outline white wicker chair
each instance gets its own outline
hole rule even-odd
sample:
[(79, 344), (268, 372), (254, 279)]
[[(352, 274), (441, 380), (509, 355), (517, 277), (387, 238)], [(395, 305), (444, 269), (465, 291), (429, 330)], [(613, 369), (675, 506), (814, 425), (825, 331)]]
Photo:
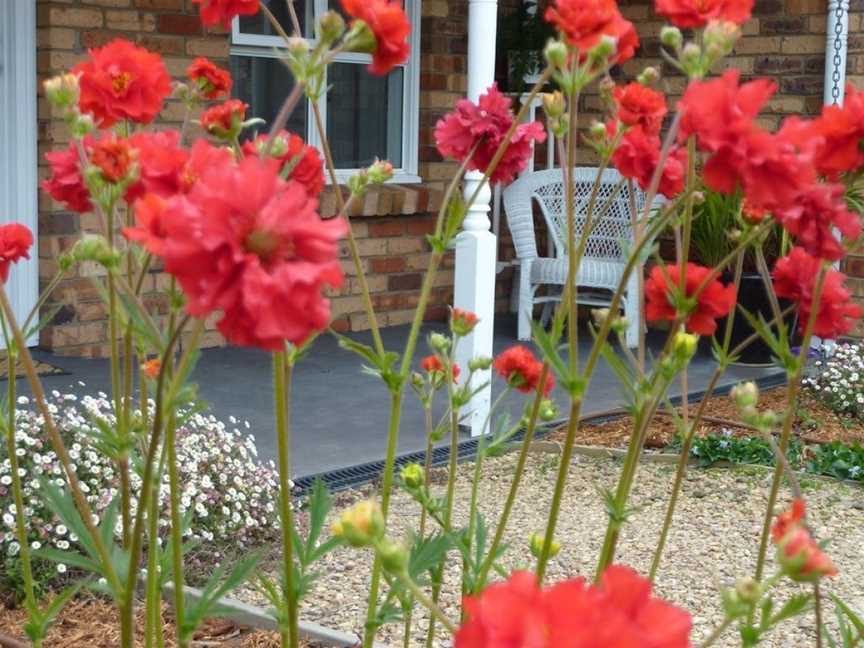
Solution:
[[(567, 277), (567, 225), (562, 170), (558, 168), (524, 174), (504, 190), (503, 199), (506, 216), (518, 259), (518, 338), (523, 341), (531, 338), (530, 324), (535, 304), (560, 301), (560, 291), (554, 291), (554, 287), (563, 287)], [(577, 302), (600, 307), (609, 305), (611, 294), (618, 286), (626, 263), (622, 242), (632, 240), (631, 202), (627, 184), (623, 184), (607, 210), (603, 213), (607, 201), (614, 193), (622, 177), (617, 170), (610, 169), (603, 171), (594, 215), (602, 214), (601, 218), (595, 221), (577, 272)], [(590, 167), (578, 167), (573, 170), (574, 182), (577, 241), (581, 233), (587, 207), (598, 169)], [(629, 324), (626, 336), (628, 346), (637, 347), (640, 322), (637, 272), (642, 272), (640, 268), (631, 273), (624, 298), (624, 312)], [(555, 247), (555, 257), (538, 257), (533, 211), (535, 200), (539, 205)], [(644, 208), (645, 194), (637, 189), (635, 199), (637, 210)], [(540, 297), (535, 296), (541, 284), (553, 287), (552, 294)]]

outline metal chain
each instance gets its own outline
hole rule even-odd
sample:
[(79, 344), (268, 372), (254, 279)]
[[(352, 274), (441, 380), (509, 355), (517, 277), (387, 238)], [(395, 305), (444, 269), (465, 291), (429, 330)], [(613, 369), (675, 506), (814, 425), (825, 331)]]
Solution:
[(841, 41), (843, 29), (843, 19), (844, 13), (843, 0), (837, 0), (835, 11), (835, 20), (834, 29), (832, 82), (831, 95), (833, 104), (837, 106), (840, 102), (842, 88), (840, 87), (841, 75), (841, 66), (842, 62), (841, 51), (842, 45)]

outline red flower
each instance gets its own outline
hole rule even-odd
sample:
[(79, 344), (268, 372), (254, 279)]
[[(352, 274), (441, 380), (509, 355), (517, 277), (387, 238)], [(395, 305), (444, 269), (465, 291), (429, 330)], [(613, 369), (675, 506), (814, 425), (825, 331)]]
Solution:
[(795, 144), (784, 137), (783, 133), (773, 134), (755, 128), (735, 142), (723, 147), (707, 161), (704, 171), (704, 178), (707, 186), (719, 192), (729, 194), (741, 187), (752, 207), (770, 211), (782, 209), (794, 204), (801, 192), (806, 190), (817, 180), (809, 154), (800, 150)]
[(214, 146), (204, 139), (197, 139), (189, 152), (188, 159), (180, 172), (179, 180), (181, 192), (187, 193), (191, 190), (201, 174), (210, 167), (228, 165), (234, 161), (234, 156), (229, 148)]
[[(789, 254), (776, 262), (773, 274), (773, 282), (776, 295), (797, 303), (799, 314), (799, 330), (804, 331), (813, 307), (813, 295), (816, 279), (823, 261), (810, 255), (801, 247), (794, 247)], [(845, 274), (829, 268), (825, 278), (817, 313), (813, 333), (823, 338), (832, 339), (848, 333), (864, 311), (858, 305), (851, 302), (849, 291), (844, 287)]]
[(163, 256), (165, 251), (165, 241), (168, 234), (165, 220), (171, 216), (165, 215), (169, 205), (164, 198), (155, 193), (148, 193), (135, 202), (135, 226), (123, 228), (123, 235), (128, 239), (139, 243), (150, 253), (157, 256)]
[(691, 135), (696, 135), (697, 143), (702, 150), (713, 152), (734, 144), (744, 135), (755, 129), (753, 121), (761, 109), (776, 90), (776, 83), (765, 79), (759, 79), (739, 86), (740, 73), (736, 70), (728, 70), (719, 78), (708, 81), (695, 81), (690, 83), (678, 105), (682, 113), (679, 141), (683, 143)]
[(804, 500), (795, 498), (792, 503), (792, 507), (788, 511), (778, 514), (771, 529), (772, 539), (775, 543), (779, 542), (790, 531), (795, 527), (802, 525), (806, 514), (806, 506)]
[(90, 151), (90, 163), (100, 169), (103, 179), (110, 183), (117, 183), (127, 178), (131, 173), (134, 160), (134, 153), (127, 140), (111, 136), (107, 136), (95, 143)]
[(749, 20), (754, 4), (754, 0), (656, 0), (655, 5), (657, 13), (666, 17), (675, 25), (682, 28), (694, 28), (703, 26), (712, 20), (730, 22), (740, 25)]
[(200, 11), (201, 21), (204, 25), (209, 26), (220, 24), (226, 28), (230, 28), (230, 24), (234, 17), (241, 15), (253, 15), (257, 13), (259, 9), (260, 0), (192, 0), (194, 4), (201, 4)]
[(617, 110), (616, 116), (619, 121), (628, 126), (641, 126), (647, 135), (657, 135), (660, 131), (663, 119), (667, 112), (666, 100), (663, 94), (639, 83), (632, 82), (624, 86), (616, 86), (613, 92), (613, 96)]
[(772, 528), (772, 538), (777, 547), (777, 559), (786, 574), (795, 581), (815, 581), (825, 576), (834, 576), (839, 572), (828, 555), (824, 553), (812, 537), (804, 523), (805, 511), (805, 502), (797, 498), (793, 503), (792, 510), (779, 514)]
[(330, 318), (329, 301), (320, 294), (324, 286), (338, 287), (343, 282), (337, 243), (347, 227), (340, 219), (322, 221), (316, 212), (317, 204), (297, 182), (281, 180), (275, 165), (248, 157), (237, 164), (214, 165), (204, 169), (189, 194), (173, 197), (158, 214), (156, 222), (165, 234), (162, 238), (166, 271), (175, 276), (187, 297), (187, 311), (196, 317), (205, 317), (218, 310), (224, 312), (217, 328), (234, 344), (272, 350), (282, 349), (285, 341), (301, 344), (310, 334), (327, 326)]
[(688, 648), (692, 622), (688, 613), (651, 595), (651, 584), (629, 568), (613, 565), (605, 571), (599, 585), (589, 584), (582, 578), (565, 581), (542, 590), (536, 585), (536, 576), (527, 572), (515, 572), (508, 581), (491, 585), (478, 596), (465, 599), (467, 619), (455, 636), (455, 648), (593, 648), (614, 646), (618, 648)]
[[(317, 197), (323, 189), (325, 182), (322, 159), (316, 148), (306, 144), (301, 137), (284, 130), (279, 133), (270, 154), (280, 163), (280, 169), (289, 168), (288, 178), (295, 180), (305, 187), (310, 196)], [(246, 142), (243, 146), (243, 154), (260, 157), (266, 152), (269, 139), (268, 135), (259, 135), (255, 140)]]
[(374, 36), (376, 42), (372, 62), (368, 69), (374, 74), (383, 75), (391, 71), (394, 67), (403, 63), (409, 58), (410, 48), (407, 40), (411, 30), (411, 26), (399, 1), (377, 0), (342, 0), (342, 5), (345, 12), (366, 24)]
[(33, 243), (33, 235), (29, 228), (19, 223), (11, 223), (0, 226), (0, 280), (4, 283), (8, 280), (11, 265), (22, 259), (30, 259), (29, 250)]
[(187, 69), (187, 77), (203, 95), (207, 99), (216, 99), (223, 95), (227, 95), (230, 91), (232, 86), (232, 79), (229, 72), (217, 66), (211, 61), (204, 57), (197, 57)]
[(161, 370), (161, 359), (156, 358), (145, 361), (142, 365), (142, 370), (145, 375), (149, 378), (154, 379), (158, 376)]
[(798, 243), (809, 255), (832, 261), (838, 260), (844, 256), (845, 249), (834, 233), (834, 227), (847, 239), (856, 240), (861, 233), (861, 218), (848, 210), (844, 199), (845, 187), (839, 184), (814, 184), (808, 191), (801, 193), (789, 207), (775, 213), (775, 217), (789, 233), (796, 237)]
[(466, 336), (470, 334), (479, 322), (479, 318), (475, 313), (458, 308), (453, 308), (451, 312), (450, 323), (451, 330), (457, 335), (462, 336)]
[[(79, 151), (75, 142), (71, 142), (66, 149), (47, 153), (45, 157), (51, 167), (52, 175), (41, 183), (42, 188), (55, 200), (63, 204), (66, 208), (79, 213), (89, 212), (92, 208), (89, 191), (85, 183), (81, 172)], [(85, 144), (92, 141), (90, 137), (86, 137)]]
[(814, 128), (823, 139), (815, 161), (819, 173), (833, 179), (844, 173), (857, 170), (864, 166), (864, 149), (861, 144), (864, 139), (864, 92), (858, 92), (850, 83), (847, 87), (842, 107), (834, 105), (824, 107), (820, 118), (815, 121)]
[(617, 39), (616, 53), (612, 60), (616, 63), (621, 63), (632, 58), (639, 43), (634, 26), (621, 15), (615, 0), (556, 0), (554, 5), (546, 9), (545, 18), (564, 34), (571, 45), (577, 48), (582, 56), (598, 44), (605, 35)]
[(203, 111), (200, 117), (200, 124), (206, 131), (220, 138), (229, 138), (239, 133), (241, 122), (245, 120), (247, 104), (237, 99), (231, 99)]
[(137, 150), (139, 169), (139, 180), (127, 190), (126, 198), (127, 202), (132, 202), (148, 191), (164, 197), (170, 196), (180, 191), (180, 174), (189, 157), (189, 152), (179, 146), (180, 134), (176, 129), (158, 132), (137, 132), (128, 139), (133, 148)]
[[(629, 129), (623, 136), (611, 159), (614, 166), (622, 175), (635, 181), (644, 190), (648, 190), (660, 159), (661, 143), (658, 135), (649, 135), (639, 126)], [(687, 148), (675, 146), (671, 149), (664, 165), (657, 191), (670, 199), (683, 191), (685, 182), (687, 161)]]
[[(458, 102), (454, 111), (437, 122), (435, 129), (435, 138), (438, 149), (442, 155), (463, 162), (471, 155), (466, 167), (470, 170), (486, 171), (492, 159), (514, 121), (514, 117), (510, 109), (511, 100), (500, 93), (494, 83), (476, 104), (464, 99)], [(546, 134), (539, 121), (518, 125), (502, 159), (489, 178), (492, 183), (509, 182), (517, 173), (525, 168), (532, 151), (532, 141), (544, 142)]]
[(80, 75), (80, 93), (79, 106), (82, 112), (92, 113), (99, 126), (106, 128), (113, 126), (118, 121), (126, 119), (138, 123), (150, 123), (162, 109), (165, 100), (171, 91), (170, 77), (160, 56), (123, 39), (116, 39), (103, 47), (90, 50), (90, 58), (74, 67), (71, 73)]
[[(442, 361), (435, 355), (430, 355), (425, 357), (421, 361), (421, 368), (433, 376), (433, 378), (437, 378), (436, 374), (443, 376), (445, 370)], [(452, 379), (454, 383), (458, 380), (461, 371), (458, 365), (454, 364), (452, 367)]]
[[(533, 354), (529, 349), (521, 345), (516, 345), (502, 352), (495, 360), (493, 365), (498, 374), (512, 386), (524, 393), (530, 393), (538, 388), (543, 365)], [(543, 387), (543, 393), (547, 396), (554, 387), (554, 379), (548, 371), (546, 381)]]
[(679, 266), (669, 266), (663, 267), (659, 265), (654, 266), (645, 285), (646, 307), (646, 317), (648, 321), (674, 321), (679, 314), (679, 309), (687, 311), (684, 323), (687, 331), (701, 335), (712, 335), (717, 329), (716, 319), (727, 315), (735, 307), (736, 293), (733, 283), (725, 286), (717, 279), (712, 279), (695, 299), (695, 303), (691, 303), (696, 292), (703, 282), (713, 272), (708, 268), (689, 262), (686, 265), (686, 273), (683, 296), (679, 292), (681, 274)]

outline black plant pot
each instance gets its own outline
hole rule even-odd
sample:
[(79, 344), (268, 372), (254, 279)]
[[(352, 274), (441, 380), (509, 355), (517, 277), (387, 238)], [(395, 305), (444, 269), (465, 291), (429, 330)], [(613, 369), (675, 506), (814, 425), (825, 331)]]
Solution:
[[(737, 303), (755, 317), (770, 323), (774, 318), (769, 296), (762, 278), (758, 273), (744, 273), (741, 278), (737, 299)], [(774, 355), (769, 346), (760, 336), (739, 353), (736, 364), (748, 366), (770, 366), (774, 364)], [(735, 308), (730, 347), (730, 351), (756, 332), (738, 307)], [(796, 323), (794, 313), (790, 313), (785, 320), (787, 331), (791, 331), (794, 337)], [(726, 320), (718, 320), (718, 327), (715, 335), (720, 343), (725, 332)], [(789, 304), (780, 299), (780, 307), (783, 311)], [(723, 276), (723, 282), (732, 282), (732, 276)], [(771, 327), (775, 332), (777, 327)]]

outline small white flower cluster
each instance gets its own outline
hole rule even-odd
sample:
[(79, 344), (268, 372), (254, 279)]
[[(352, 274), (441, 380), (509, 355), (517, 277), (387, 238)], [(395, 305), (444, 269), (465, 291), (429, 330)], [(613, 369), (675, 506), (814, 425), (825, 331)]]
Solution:
[(857, 343), (838, 344), (832, 355), (826, 359), (817, 360), (814, 364), (814, 370), (803, 380), (803, 385), (813, 396), (827, 405), (839, 414), (852, 416), (864, 420), (864, 345)]
[[(265, 465), (257, 460), (257, 450), (247, 421), (242, 426), (231, 416), (230, 427), (213, 416), (197, 413), (179, 418), (183, 422), (176, 435), (178, 471), (182, 485), (181, 508), (191, 513), (187, 537), (207, 542), (229, 541), (240, 546), (270, 537), (278, 531), (278, 480), (273, 461)], [(118, 493), (119, 478), (115, 465), (96, 447), (97, 419), (112, 426), (115, 420), (112, 404), (105, 393), (83, 397), (55, 392), (51, 396), (49, 408), (55, 416), (81, 486), (98, 518)], [(40, 494), (40, 479), (51, 479), (59, 488), (66, 488), (61, 465), (43, 433), (43, 417), (31, 409), (27, 397), (19, 397), (16, 413), (16, 450), (23, 487), (29, 539), (34, 549), (45, 546), (63, 550), (73, 548), (78, 538), (53, 516)], [(5, 445), (0, 443), (0, 564), (5, 556), (14, 556), (21, 550), (16, 538), (11, 468)], [(161, 478), (159, 497), (163, 513), (160, 520), (163, 535), (168, 533), (169, 487), (167, 469)], [(137, 503), (136, 496), (141, 487), (141, 478), (133, 471), (130, 479), (133, 493), (133, 513)]]

